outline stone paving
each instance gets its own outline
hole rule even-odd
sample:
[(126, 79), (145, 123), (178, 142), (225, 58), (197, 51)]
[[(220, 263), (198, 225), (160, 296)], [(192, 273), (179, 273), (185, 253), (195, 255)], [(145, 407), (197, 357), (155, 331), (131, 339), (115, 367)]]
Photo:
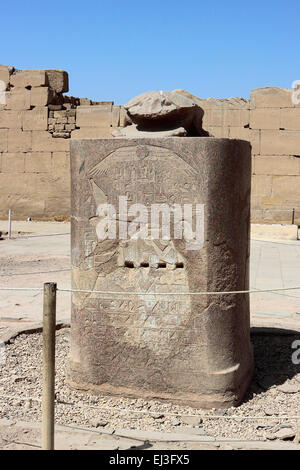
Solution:
[[(294, 450), (300, 450), (300, 444), (285, 442), (272, 442), (255, 440), (251, 441), (239, 440), (213, 439), (191, 431), (194, 430), (168, 432), (148, 431), (116, 429), (98, 430), (73, 426), (55, 425), (55, 450), (105, 450), (118, 451), (127, 450), (129, 455), (136, 455), (136, 450), (175, 450), (183, 452), (187, 450)], [(0, 419), (0, 450), (41, 450), (41, 423), (17, 422), (5, 419)], [(130, 453), (131, 449), (134, 453)]]
[[(286, 241), (280, 242), (251, 240), (251, 246), (250, 283), (251, 289), (265, 289), (300, 286), (300, 241)], [(255, 294), (251, 294), (251, 319), (253, 324), (264, 324), (270, 326), (277, 326), (279, 323), (288, 327), (289, 325), (300, 326), (300, 289), (297, 290)]]
[[(0, 286), (7, 287), (42, 287), (44, 282), (55, 281), (62, 288), (70, 288), (70, 224), (53, 222), (13, 222), (13, 239), (0, 240)], [(35, 291), (0, 291), (0, 327), (12, 327), (40, 322), (42, 318), (42, 293)], [(57, 319), (70, 321), (70, 293), (60, 293), (57, 303)], [(7, 223), (0, 220), (0, 231), (7, 231)]]

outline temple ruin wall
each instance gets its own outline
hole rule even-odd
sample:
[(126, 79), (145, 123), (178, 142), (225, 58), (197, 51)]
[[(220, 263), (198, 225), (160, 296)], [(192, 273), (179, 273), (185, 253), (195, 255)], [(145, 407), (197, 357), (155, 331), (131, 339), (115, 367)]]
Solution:
[[(8, 209), (12, 209), (15, 219), (33, 218), (58, 220), (68, 218), (70, 213), (70, 164), (69, 141), (75, 138), (109, 138), (113, 129), (124, 126), (126, 113), (123, 107), (110, 102), (97, 102), (84, 98), (76, 98), (65, 95), (68, 91), (68, 73), (58, 70), (30, 70), (16, 71), (12, 66), (0, 66), (0, 122), (0, 218), (6, 218)], [(267, 223), (291, 223), (293, 207), (295, 211), (295, 223), (300, 224), (300, 105), (293, 104), (292, 96), (293, 90), (270, 87), (250, 91), (250, 100), (239, 98), (197, 100), (204, 111), (203, 128), (213, 136), (235, 138), (247, 140), (252, 144), (252, 221)]]

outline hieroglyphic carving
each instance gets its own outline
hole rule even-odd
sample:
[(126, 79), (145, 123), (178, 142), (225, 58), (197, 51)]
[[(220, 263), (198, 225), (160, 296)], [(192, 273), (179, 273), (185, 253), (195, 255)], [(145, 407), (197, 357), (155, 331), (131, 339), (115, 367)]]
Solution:
[[(118, 195), (126, 195), (130, 203), (134, 203), (141, 202), (145, 204), (162, 203), (175, 203), (184, 204), (185, 202), (194, 203), (199, 203), (199, 194), (197, 188), (197, 172), (180, 157), (175, 153), (163, 148), (154, 146), (144, 146), (143, 155), (145, 155), (143, 159), (138, 157), (136, 147), (122, 147), (112, 153), (95, 166), (89, 173), (90, 178), (107, 196), (107, 202), (118, 205)], [(94, 197), (97, 198), (97, 196), (94, 191)]]
[(97, 244), (97, 239), (94, 232), (90, 231), (84, 233), (84, 237), (85, 255), (85, 267), (86, 269), (93, 268), (94, 266), (94, 257), (90, 255), (92, 254)]
[[(105, 252), (101, 246), (100, 252), (95, 243), (95, 235), (88, 226), (85, 235), (86, 259), (85, 269), (95, 269), (99, 275), (94, 290), (104, 290), (108, 282), (112, 285), (121, 285), (118, 290), (134, 290), (140, 291), (141, 295), (131, 296), (129, 300), (115, 298), (98, 300), (91, 295), (84, 301), (84, 310), (94, 316), (94, 324), (103, 323), (101, 316), (106, 316), (111, 325), (122, 325), (127, 328), (126, 341), (137, 342), (136, 330), (143, 328), (154, 328), (177, 327), (184, 323), (191, 313), (190, 298), (169, 301), (159, 300), (154, 296), (143, 295), (144, 292), (153, 291), (159, 292), (170, 291), (180, 288), (181, 291), (188, 291), (188, 285), (184, 268), (176, 270), (177, 265), (184, 265), (182, 255), (176, 248), (172, 241), (158, 240), (124, 240), (118, 242), (118, 253), (116, 266), (111, 272), (103, 276), (107, 263), (111, 257), (111, 251)], [(141, 203), (148, 205), (155, 203), (181, 204), (199, 202), (199, 195), (197, 189), (197, 172), (178, 155), (162, 147), (140, 145), (123, 147), (111, 153), (89, 171), (90, 185), (96, 206), (103, 201), (104, 194), (107, 202), (118, 208), (118, 196), (127, 195), (128, 204)], [(149, 335), (142, 335), (150, 348), (156, 343)], [(135, 269), (132, 270), (124, 268), (125, 261), (130, 261)], [(138, 341), (142, 341), (139, 335)]]
[[(101, 390), (115, 391), (121, 387), (125, 395), (129, 392), (136, 396), (142, 396), (145, 391), (155, 396), (174, 399), (199, 406), (231, 406), (240, 400), (251, 377), (252, 359), (249, 338), (249, 311), (246, 296), (191, 296), (188, 292), (247, 289), (246, 269), (249, 219), (241, 216), (249, 206), (250, 183), (249, 148), (248, 143), (219, 139), (192, 138), (186, 139), (155, 139), (131, 140), (105, 139), (74, 142), (73, 184), (82, 193), (74, 196), (73, 211), (74, 228), (73, 247), (79, 247), (81, 261), (85, 250), (85, 261), (76, 264), (74, 249), (73, 287), (88, 286), (92, 293), (81, 292), (73, 296), (72, 358), (71, 373), (73, 383), (96, 386)], [(171, 238), (101, 238), (97, 229), (101, 215), (99, 206), (107, 203), (115, 206), (117, 218), (122, 216), (119, 206), (119, 196), (127, 196), (128, 206), (137, 203), (145, 204), (147, 214), (152, 204), (205, 205), (205, 241), (201, 249), (189, 252), (184, 242), (171, 231)], [(84, 170), (79, 172), (84, 160)]]

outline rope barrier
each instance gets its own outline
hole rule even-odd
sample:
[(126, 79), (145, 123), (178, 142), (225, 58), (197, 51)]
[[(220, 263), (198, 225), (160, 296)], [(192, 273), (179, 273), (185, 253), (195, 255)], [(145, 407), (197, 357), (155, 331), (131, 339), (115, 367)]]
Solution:
[(43, 291), (43, 288), (34, 288), (16, 287), (18, 288), (10, 287), (0, 287), (0, 290), (7, 291)]
[(271, 292), (291, 290), (296, 290), (300, 289), (300, 285), (295, 287), (290, 287), (269, 289), (255, 290), (228, 291), (192, 292), (144, 292), (132, 291), (134, 292), (126, 291), (105, 291), (73, 289), (56, 289), (61, 292), (90, 293), (105, 294), (128, 295), (177, 295), (181, 295), (185, 296), (194, 295), (219, 295), (255, 293)]
[[(43, 449), (54, 449), (54, 403), (57, 405), (64, 405), (96, 410), (99, 413), (106, 411), (125, 413), (131, 413), (151, 415), (159, 413), (158, 411), (144, 410), (133, 410), (129, 408), (121, 408), (105, 406), (97, 406), (75, 403), (69, 403), (58, 400), (54, 400), (54, 387), (52, 392), (50, 391), (46, 397), (53, 410), (53, 414), (52, 419), (45, 417), (45, 405), (44, 386), (43, 389), (43, 399), (32, 397), (23, 397), (12, 395), (0, 395), (0, 399), (11, 400), (19, 400), (29, 402), (36, 401), (42, 405), (43, 435)], [(132, 292), (120, 291), (103, 291), (80, 289), (57, 289), (55, 283), (46, 283), (43, 288), (33, 287), (0, 287), (0, 291), (33, 291), (40, 292), (44, 291), (44, 329), (47, 310), (45, 314), (45, 304), (48, 309), (48, 305), (45, 301), (45, 288), (53, 284), (54, 288), (55, 298), (56, 300), (56, 291), (108, 295), (106, 294), (121, 295), (149, 295), (165, 295), (169, 296), (176, 295), (190, 296), (199, 295), (213, 295), (246, 294), (284, 291), (299, 290), (300, 286), (275, 288), (271, 289), (263, 289), (232, 291), (194, 292), (140, 292), (136, 291)], [(161, 412), (164, 416), (183, 417), (194, 417), (204, 419), (226, 419), (233, 420), (237, 419), (246, 420), (260, 420), (271, 419), (280, 420), (284, 419), (291, 420), (300, 420), (300, 416), (274, 415), (276, 416), (244, 416), (234, 415), (236, 416), (190, 414), (170, 413), (163, 411)], [(51, 312), (54, 316), (54, 338), (55, 336), (55, 323), (56, 303), (53, 303)], [(54, 367), (54, 359), (52, 362)], [(47, 430), (51, 427), (50, 431)]]
[(0, 273), (1, 278), (2, 277), (17, 276), (33, 275), (42, 274), (46, 274), (53, 273), (70, 271), (72, 269), (68, 268), (66, 269), (62, 269), (43, 271), (30, 272), (22, 273)]
[[(259, 289), (232, 291), (215, 291), (185, 292), (150, 292), (128, 291), (100, 291), (96, 290), (74, 289), (63, 289), (57, 288), (57, 291), (62, 292), (87, 293), (95, 294), (99, 294), (106, 295), (104, 294), (117, 295), (147, 295), (151, 296), (156, 295), (173, 295), (177, 296), (179, 295), (183, 296), (206, 295), (219, 295), (248, 294), (258, 293), (300, 290), (300, 286), (296, 286), (294, 287), (286, 287), (267, 289)], [(43, 291), (43, 288), (39, 288), (5, 287), (0, 287), (0, 291)]]

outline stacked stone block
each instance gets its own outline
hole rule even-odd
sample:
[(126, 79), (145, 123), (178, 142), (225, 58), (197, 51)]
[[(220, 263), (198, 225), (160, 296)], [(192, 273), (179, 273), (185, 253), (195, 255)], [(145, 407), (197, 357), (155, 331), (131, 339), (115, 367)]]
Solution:
[[(38, 219), (57, 217), (66, 217), (69, 213), (70, 188), (69, 177), (69, 143), (63, 139), (56, 139), (49, 131), (49, 105), (61, 107), (63, 100), (63, 93), (68, 91), (68, 76), (66, 72), (57, 70), (30, 70), (18, 71), (11, 67), (0, 66), (0, 80), (4, 81), (6, 90), (5, 99), (0, 105), (0, 186), (1, 190), (0, 207), (0, 217), (6, 217), (8, 209), (12, 208), (15, 218), (33, 217)], [(73, 120), (75, 111), (73, 110)]]
[(71, 133), (76, 127), (76, 109), (63, 109), (65, 110), (53, 111), (49, 110), (48, 130), (52, 135), (54, 137), (71, 138)]
[(300, 124), (299, 115), (300, 107), (293, 103), (293, 90), (274, 88), (254, 89), (250, 95), (250, 126), (254, 129), (260, 129), (260, 144), (259, 151), (254, 157), (253, 166), (252, 221), (275, 221), (291, 223), (292, 218), (292, 211), (295, 207), (296, 223), (300, 223)]
[(111, 137), (112, 129), (123, 124), (125, 112), (121, 106), (114, 106), (113, 102), (96, 101), (64, 95), (69, 89), (67, 72), (60, 70), (27, 70), (19, 71), (10, 66), (2, 65), (0, 69), (0, 92), (5, 92), (5, 100), (0, 102), (0, 186), (1, 190), (0, 209), (0, 218), (6, 218), (8, 209), (12, 209), (15, 218), (23, 219), (30, 216), (37, 219), (68, 218), (70, 209), (69, 139), (87, 137)]
[[(70, 184), (69, 167), (69, 138), (111, 138), (113, 130), (126, 124), (126, 113), (123, 107), (115, 105), (112, 101), (93, 101), (87, 98), (78, 98), (64, 95), (68, 90), (68, 73), (60, 70), (29, 70), (17, 71), (11, 66), (0, 65), (0, 218), (6, 217), (9, 208), (13, 209), (15, 218), (33, 217), (43, 219), (58, 217), (69, 217)], [(218, 99), (193, 97), (204, 111), (203, 126), (210, 136), (249, 140), (252, 146), (252, 222), (291, 223), (293, 207), (295, 209), (295, 222), (300, 224), (300, 104), (294, 104), (292, 97), (293, 91), (274, 87), (251, 90), (250, 100), (240, 98)]]
[(206, 100), (199, 100), (204, 111), (203, 126), (211, 135), (218, 137), (225, 137), (242, 139), (250, 141), (252, 148), (252, 189), (251, 218), (252, 222), (265, 223), (292, 223), (293, 209), (295, 209), (295, 223), (300, 224), (300, 105), (293, 104), (293, 90), (270, 87), (251, 90), (249, 101), (239, 98), (220, 100), (210, 98)]
[(113, 102), (92, 102), (88, 103), (89, 100), (83, 100), (81, 99), (76, 111), (76, 129), (72, 134), (72, 138), (112, 138), (112, 130), (120, 126), (120, 114), (121, 106), (114, 106)]

